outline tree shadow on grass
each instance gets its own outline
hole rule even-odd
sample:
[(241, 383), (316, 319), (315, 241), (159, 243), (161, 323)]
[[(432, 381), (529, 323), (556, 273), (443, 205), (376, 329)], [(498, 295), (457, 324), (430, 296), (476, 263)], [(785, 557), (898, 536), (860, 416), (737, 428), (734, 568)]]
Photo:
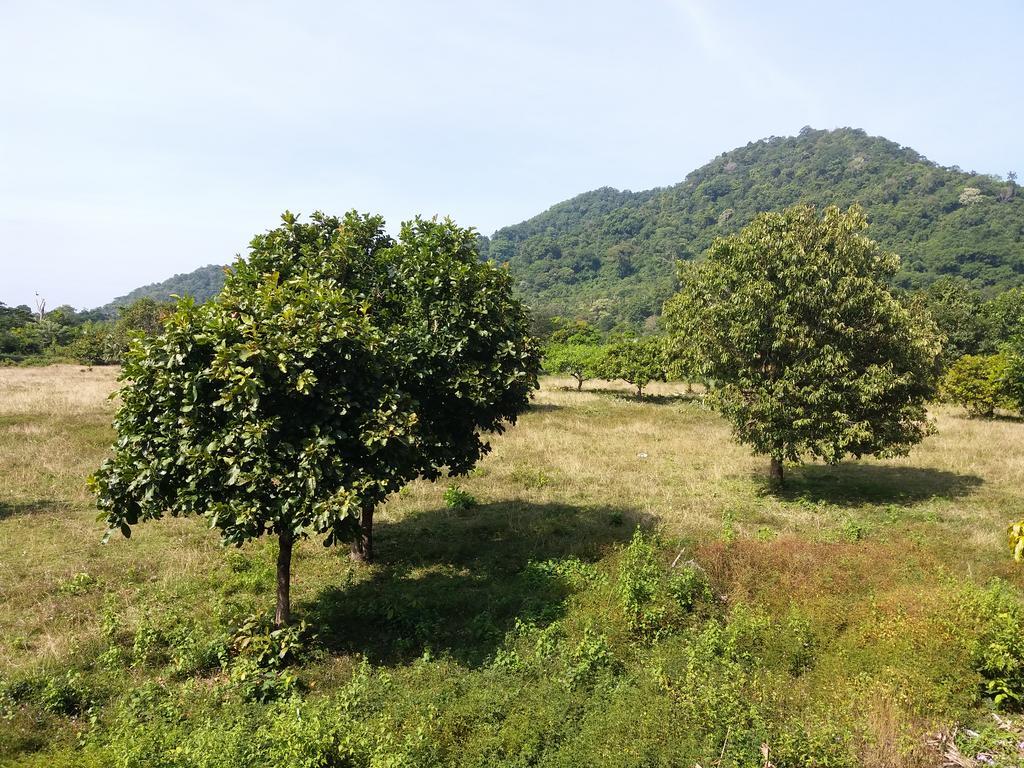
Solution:
[(895, 504), (910, 505), (938, 498), (952, 499), (966, 496), (983, 484), (983, 478), (939, 469), (854, 462), (833, 465), (801, 465), (787, 473), (785, 488), (773, 489), (766, 478), (762, 478), (765, 491), (785, 500), (796, 501), (824, 502), (841, 506), (856, 506), (862, 504)]
[(561, 410), (564, 406), (552, 403), (545, 403), (531, 402), (527, 411), (527, 413), (531, 413), (538, 412), (542, 413), (547, 412), (552, 412)]
[(667, 405), (676, 403), (697, 402), (703, 400), (704, 396), (698, 393), (652, 394), (645, 393), (639, 396), (632, 392), (621, 390), (593, 390), (592, 392), (608, 398), (649, 405)]
[(61, 502), (50, 500), (36, 500), (27, 502), (8, 502), (0, 501), (0, 520), (16, 517), (29, 516), (64, 508), (65, 505)]
[(325, 589), (300, 611), (316, 628), (321, 643), (332, 652), (363, 653), (375, 664), (403, 664), (428, 652), (449, 656), (468, 665), (478, 666), (492, 656), (517, 620), (545, 624), (563, 615), (570, 590), (568, 582), (538, 563), (575, 557), (585, 561), (596, 560), (609, 545), (628, 540), (637, 524), (648, 526), (654, 521), (622, 509), (510, 501), (483, 505), (465, 512), (435, 510), (374, 526), (376, 561), (367, 579), (356, 581), (351, 570), (349, 583)]

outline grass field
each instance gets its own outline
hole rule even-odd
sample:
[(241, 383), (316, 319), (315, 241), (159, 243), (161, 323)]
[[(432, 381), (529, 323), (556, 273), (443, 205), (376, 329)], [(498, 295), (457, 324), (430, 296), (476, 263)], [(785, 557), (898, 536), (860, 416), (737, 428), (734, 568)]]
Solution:
[[(1022, 570), (1008, 557), (1006, 523), (1024, 516), (1024, 422), (971, 420), (941, 405), (933, 411), (939, 431), (902, 460), (792, 467), (785, 491), (773, 492), (763, 478), (766, 462), (732, 442), (727, 426), (677, 385), (655, 385), (643, 401), (614, 386), (570, 392), (569, 381), (546, 379), (532, 409), (469, 477), (453, 480), (478, 503), (465, 509), (444, 504), (446, 484), (415, 483), (390, 501), (379, 515), (376, 565), (353, 566), (343, 551), (304, 541), (293, 560), (293, 602), (306, 634), (284, 639), (244, 626), (247, 617), (273, 608), (273, 541), (226, 550), (200, 520), (169, 520), (137, 527), (130, 541), (115, 536), (106, 546), (84, 481), (110, 446), (115, 370), (54, 366), (0, 371), (0, 764), (161, 766), (296, 765), (692, 765), (941, 766), (940, 750), (1017, 766), (1016, 741), (990, 715), (993, 694), (1011, 711), (1024, 687)], [(928, 743), (960, 726), (942, 747)]]

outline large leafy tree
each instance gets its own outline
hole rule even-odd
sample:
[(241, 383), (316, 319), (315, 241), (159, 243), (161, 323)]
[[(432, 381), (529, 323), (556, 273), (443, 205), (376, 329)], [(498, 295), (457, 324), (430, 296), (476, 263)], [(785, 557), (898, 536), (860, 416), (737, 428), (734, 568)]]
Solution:
[(133, 525), (166, 515), (203, 515), (230, 545), (271, 534), (278, 537), (276, 622), (288, 622), (291, 553), (296, 539), (318, 536), (325, 545), (351, 541), (360, 557), (371, 558), (373, 509), (413, 478), (467, 472), (489, 449), (484, 433), (501, 431), (525, 408), (536, 383), (538, 352), (527, 333), (528, 315), (513, 296), (508, 272), (478, 260), (475, 232), (450, 223), (419, 220), (404, 224), (397, 242), (384, 233), (382, 219), (349, 213), (342, 219), (316, 214), (305, 225), (286, 213), (283, 225), (252, 240), (248, 257), (233, 264), (222, 292), (205, 306), (183, 299), (155, 337), (137, 337), (126, 356), (114, 453), (92, 480), (110, 529), (129, 536)]
[(830, 206), (821, 215), (811, 206), (796, 206), (779, 213), (764, 213), (735, 235), (715, 240), (702, 264), (682, 269), (680, 292), (665, 305), (666, 326), (700, 356), (707, 375), (721, 383), (710, 400), (731, 422), (739, 440), (770, 459), (772, 478), (783, 481), (783, 462), (809, 455), (834, 463), (848, 455), (901, 455), (931, 431), (925, 402), (934, 393), (940, 345), (937, 331), (928, 316), (899, 301), (886, 286), (899, 267), (899, 256), (885, 252), (863, 233), (868, 223), (858, 206), (845, 212)]

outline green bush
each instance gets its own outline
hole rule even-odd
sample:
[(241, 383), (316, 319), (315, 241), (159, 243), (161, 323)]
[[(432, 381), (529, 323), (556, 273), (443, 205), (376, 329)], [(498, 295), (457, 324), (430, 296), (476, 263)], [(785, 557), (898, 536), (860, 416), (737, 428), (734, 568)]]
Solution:
[(305, 623), (275, 628), (269, 617), (251, 616), (237, 629), (230, 642), (228, 658), (225, 662), (230, 681), (246, 700), (264, 702), (275, 700), (297, 689), (297, 677), (289, 667), (301, 660), (308, 654), (310, 644), (314, 639)]
[(1002, 354), (986, 355), (965, 355), (950, 366), (943, 379), (941, 386), (941, 394), (945, 400), (963, 406), (971, 416), (990, 417), (994, 415), (996, 408), (1009, 408), (1015, 405), (1008, 388), (1009, 364), (1007, 357)]
[(968, 602), (967, 610), (975, 615), (980, 630), (972, 650), (973, 665), (983, 680), (983, 694), (991, 699), (996, 706), (1006, 709), (1020, 709), (1024, 703), (1024, 607), (1019, 599), (1002, 582), (995, 582), (980, 596)]
[(653, 538), (645, 535), (638, 527), (624, 552), (620, 563), (617, 583), (620, 602), (630, 632), (641, 638), (652, 640), (672, 633), (681, 627), (686, 614), (696, 609), (699, 605), (711, 602), (711, 592), (703, 573), (686, 563), (679, 569), (668, 568), (662, 561)]
[(456, 485), (452, 485), (447, 488), (444, 493), (443, 498), (445, 504), (448, 509), (459, 512), (468, 510), (478, 506), (478, 502), (474, 496)]
[(77, 715), (85, 711), (91, 703), (91, 698), (89, 690), (82, 682), (81, 674), (73, 671), (68, 671), (61, 675), (55, 675), (46, 680), (39, 692), (38, 699), (43, 709), (54, 714), (72, 716)]

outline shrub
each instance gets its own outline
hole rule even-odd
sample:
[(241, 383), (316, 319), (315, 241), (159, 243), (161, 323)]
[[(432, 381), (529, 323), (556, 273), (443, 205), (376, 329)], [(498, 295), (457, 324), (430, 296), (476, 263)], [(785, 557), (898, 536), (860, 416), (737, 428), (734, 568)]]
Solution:
[(443, 495), (444, 503), (448, 509), (459, 512), (468, 510), (478, 506), (478, 502), (474, 496), (456, 485), (452, 485), (447, 488)]
[(296, 688), (298, 678), (287, 668), (304, 657), (313, 638), (304, 622), (275, 628), (270, 620), (261, 616), (249, 616), (236, 631), (230, 642), (230, 658), (227, 665), (230, 680), (246, 700), (265, 702), (281, 697)]
[(621, 606), (630, 632), (646, 640), (652, 640), (671, 634), (682, 625), (685, 615), (704, 603), (710, 602), (711, 592), (703, 572), (687, 564), (678, 569), (669, 569), (662, 563), (653, 541), (638, 528), (624, 552), (619, 568), (617, 587)]
[(982, 691), (985, 696), (990, 697), (996, 706), (1008, 709), (1019, 709), (1024, 703), (1024, 607), (1016, 596), (1001, 582), (995, 582), (978, 598), (968, 601), (967, 611), (975, 615), (980, 630), (972, 650), (972, 661), (975, 669), (983, 678)]

